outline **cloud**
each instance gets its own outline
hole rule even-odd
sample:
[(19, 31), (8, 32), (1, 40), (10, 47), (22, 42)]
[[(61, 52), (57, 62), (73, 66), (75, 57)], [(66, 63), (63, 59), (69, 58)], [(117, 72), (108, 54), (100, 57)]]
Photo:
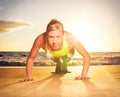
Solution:
[(27, 26), (31, 26), (31, 24), (21, 22), (11, 21), (6, 21), (0, 20), (0, 33), (10, 32), (17, 29), (18, 28), (24, 27)]
[(0, 6), (0, 10), (4, 8)]

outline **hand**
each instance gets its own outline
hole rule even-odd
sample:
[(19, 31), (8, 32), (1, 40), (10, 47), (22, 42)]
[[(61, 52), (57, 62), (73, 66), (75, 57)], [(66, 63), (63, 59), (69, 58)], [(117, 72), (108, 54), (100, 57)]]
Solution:
[(91, 79), (89, 77), (85, 76), (78, 76), (74, 78), (76, 79), (74, 80), (84, 80)]
[(26, 78), (22, 81), (33, 81), (35, 79), (31, 78)]
[(21, 80), (19, 81), (22, 82), (31, 81), (35, 80), (31, 77), (27, 77)]

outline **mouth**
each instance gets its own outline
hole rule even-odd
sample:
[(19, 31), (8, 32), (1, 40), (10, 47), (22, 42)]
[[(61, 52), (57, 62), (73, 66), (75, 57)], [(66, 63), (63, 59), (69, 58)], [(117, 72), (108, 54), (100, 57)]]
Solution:
[(55, 50), (58, 50), (58, 46), (54, 45), (52, 48)]
[(60, 50), (61, 49), (57, 44), (53, 44), (52, 49), (55, 50)]
[(53, 47), (57, 47), (56, 43), (55, 45), (54, 43)]

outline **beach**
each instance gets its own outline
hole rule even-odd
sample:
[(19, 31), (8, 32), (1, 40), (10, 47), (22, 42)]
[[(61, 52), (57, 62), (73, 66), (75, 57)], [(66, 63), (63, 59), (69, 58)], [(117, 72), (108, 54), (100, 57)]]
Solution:
[(55, 67), (53, 66), (48, 66), (34, 67), (33, 70), (34, 81), (24, 82), (20, 81), (25, 77), (25, 67), (0, 67), (0, 97), (120, 97), (120, 65), (100, 65), (98, 66), (90, 66), (89, 72), (88, 73), (88, 77), (90, 77), (90, 79), (86, 80), (74, 80), (75, 76), (77, 76), (81, 74), (82, 66), (68, 66), (68, 70), (72, 72), (71, 73), (61, 74), (54, 74), (50, 72), (54, 72)]

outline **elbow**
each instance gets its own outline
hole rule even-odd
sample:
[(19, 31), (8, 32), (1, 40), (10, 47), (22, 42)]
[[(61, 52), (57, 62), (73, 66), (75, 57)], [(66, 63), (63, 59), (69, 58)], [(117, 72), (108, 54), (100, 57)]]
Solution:
[(89, 62), (90, 65), (90, 58), (91, 58), (89, 54), (86, 56), (86, 57)]
[(27, 63), (29, 63), (29, 61), (33, 61), (34, 59), (34, 57), (30, 55), (29, 55), (27, 59)]
[(82, 57), (89, 60), (91, 59), (89, 58), (91, 58), (89, 54), (86, 54)]
[(91, 58), (89, 54), (85, 54), (87, 55), (83, 56), (84, 63), (87, 63), (85, 64), (90, 65), (90, 58)]
[(88, 56), (87, 56), (90, 61), (90, 59), (91, 57), (88, 53)]

